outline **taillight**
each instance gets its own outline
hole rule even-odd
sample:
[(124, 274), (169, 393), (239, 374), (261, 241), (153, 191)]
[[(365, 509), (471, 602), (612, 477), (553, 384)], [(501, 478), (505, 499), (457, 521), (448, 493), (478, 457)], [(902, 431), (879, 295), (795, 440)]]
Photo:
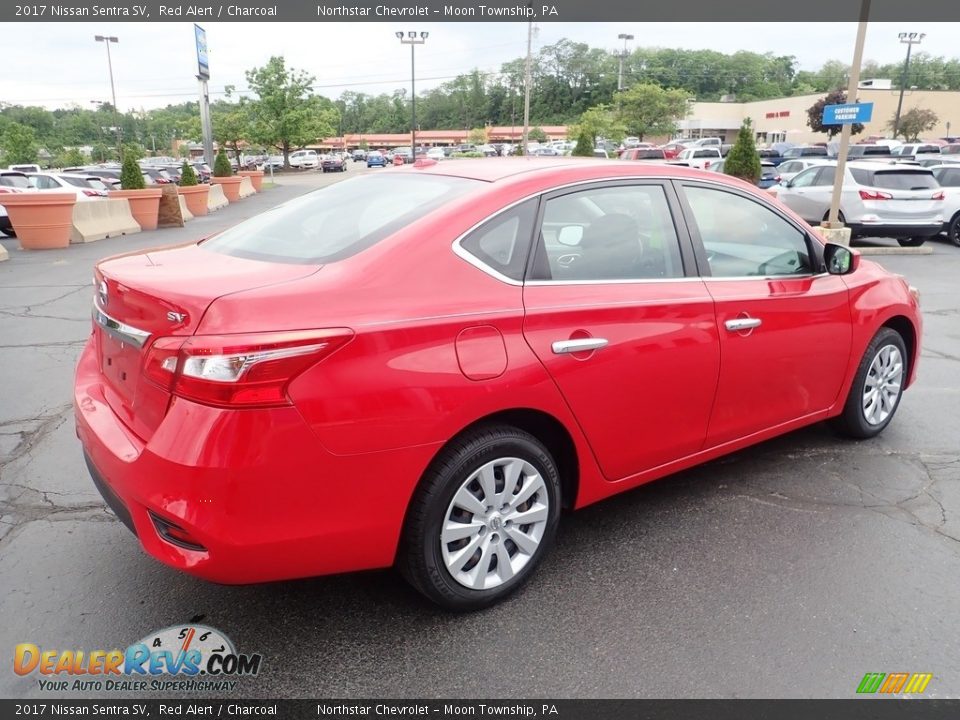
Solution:
[(709, 161), (705, 161), (704, 168), (705, 169), (709, 169), (711, 162)]
[(934, 200), (944, 200), (945, 198), (943, 191), (941, 191), (934, 194), (931, 199)]
[(774, 182), (776, 183), (780, 183), (782, 179), (781, 176), (775, 176), (774, 178)]
[(101, 197), (101, 192), (91, 189), (83, 189), (82, 191), (85, 196), (90, 197)]
[(888, 200), (893, 198), (892, 194), (881, 191), (873, 190), (861, 190), (858, 192), (862, 200)]
[(345, 328), (334, 329), (178, 338), (161, 338), (154, 342), (146, 356), (144, 374), (152, 382), (180, 397), (205, 404), (223, 407), (279, 406), (291, 404), (285, 390), (295, 377), (333, 352), (352, 338), (354, 332)]

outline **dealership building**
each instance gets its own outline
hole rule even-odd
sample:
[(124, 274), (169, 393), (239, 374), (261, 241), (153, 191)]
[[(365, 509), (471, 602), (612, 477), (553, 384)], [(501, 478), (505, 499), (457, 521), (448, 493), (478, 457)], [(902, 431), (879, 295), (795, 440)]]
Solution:
[[(823, 93), (751, 102), (693, 102), (689, 117), (678, 123), (680, 137), (721, 137), (727, 142), (734, 142), (743, 120), (750, 117), (759, 143), (788, 142), (798, 144), (825, 141), (825, 134), (813, 132), (807, 124), (809, 108), (822, 98)], [(960, 133), (960, 91), (946, 91), (908, 90), (904, 93), (902, 114), (913, 108), (931, 109), (939, 119), (937, 125), (922, 136), (932, 139)], [(900, 90), (890, 88), (890, 81), (866, 81), (874, 83), (874, 87), (861, 87), (857, 96), (860, 102), (874, 104), (871, 120), (856, 138), (892, 135), (886, 124), (895, 116)]]

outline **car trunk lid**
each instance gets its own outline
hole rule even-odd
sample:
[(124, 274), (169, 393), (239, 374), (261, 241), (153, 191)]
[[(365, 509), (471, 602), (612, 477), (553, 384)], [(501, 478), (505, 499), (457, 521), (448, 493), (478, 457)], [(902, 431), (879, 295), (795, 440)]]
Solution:
[(151, 382), (144, 375), (144, 362), (151, 347), (159, 338), (193, 335), (211, 302), (228, 294), (298, 279), (315, 273), (321, 266), (284, 264), (206, 253), (195, 245), (116, 257), (97, 264), (94, 280), (93, 334), (106, 400), (123, 422), (141, 438), (148, 439), (165, 416), (171, 393)]

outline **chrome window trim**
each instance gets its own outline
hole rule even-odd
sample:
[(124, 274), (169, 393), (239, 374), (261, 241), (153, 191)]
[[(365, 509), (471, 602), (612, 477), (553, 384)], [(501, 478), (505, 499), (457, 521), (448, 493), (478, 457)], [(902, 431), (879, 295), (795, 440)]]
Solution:
[(119, 341), (129, 343), (141, 348), (144, 346), (151, 336), (151, 333), (139, 329), (117, 320), (107, 314), (94, 304), (92, 310), (92, 317), (94, 322), (106, 332)]
[[(828, 273), (814, 275), (752, 276), (721, 278), (699, 275), (695, 277), (659, 278), (619, 280), (537, 281), (518, 281), (504, 275), (464, 249), (461, 243), (469, 235), (483, 225), (509, 210), (522, 203), (545, 194), (576, 187), (621, 180), (647, 180), (652, 182), (691, 181), (713, 185), (721, 188), (732, 189), (729, 184), (710, 178), (693, 178), (650, 175), (626, 175), (577, 181), (543, 189), (525, 196), (515, 201), (477, 222), (453, 241), (451, 246), (454, 254), (488, 275), (506, 284), (517, 287), (543, 285), (585, 285), (630, 284), (717, 280), (776, 280), (786, 278), (819, 277)], [(777, 215), (800, 231), (807, 233), (805, 229), (800, 228), (789, 218), (777, 213)], [(733, 186), (733, 190), (741, 189)], [(764, 201), (761, 197), (756, 201)]]

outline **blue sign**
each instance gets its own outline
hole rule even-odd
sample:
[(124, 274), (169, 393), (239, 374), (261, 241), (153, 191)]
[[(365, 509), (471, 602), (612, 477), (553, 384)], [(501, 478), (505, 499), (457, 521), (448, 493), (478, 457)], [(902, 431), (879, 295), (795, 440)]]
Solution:
[(210, 78), (207, 43), (205, 30), (198, 25), (195, 25), (195, 32), (198, 68), (198, 77), (205, 80)]
[(873, 103), (870, 102), (866, 103), (856, 103), (824, 106), (822, 122), (823, 126), (859, 123), (865, 123), (870, 121), (872, 117)]

